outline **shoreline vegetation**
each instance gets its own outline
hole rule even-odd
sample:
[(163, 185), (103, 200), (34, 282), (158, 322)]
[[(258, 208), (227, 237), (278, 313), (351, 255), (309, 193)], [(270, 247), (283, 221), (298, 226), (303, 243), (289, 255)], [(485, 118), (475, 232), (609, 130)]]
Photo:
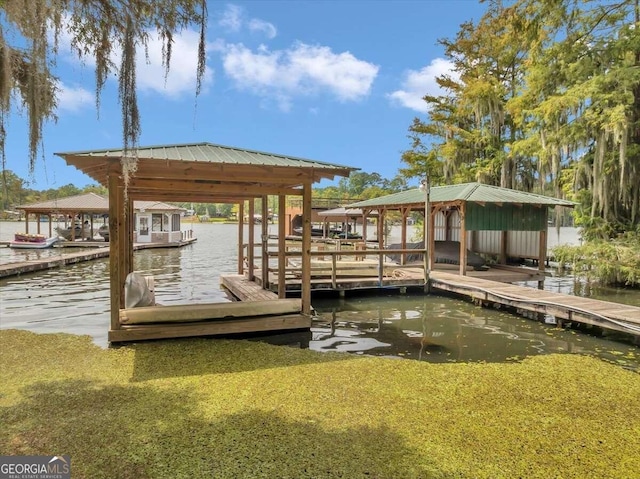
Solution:
[(564, 245), (556, 246), (551, 250), (559, 266), (560, 271), (569, 269), (576, 279), (584, 279), (589, 282), (596, 282), (602, 285), (617, 285), (636, 288), (640, 288), (640, 233), (628, 232), (612, 240), (592, 239), (579, 246)]
[[(515, 363), (438, 364), (335, 353), (323, 353), (241, 340), (198, 339), (145, 342), (106, 350), (92, 344), (90, 337), (65, 334), (38, 334), (14, 329), (0, 331), (0, 424), (0, 450), (9, 455), (69, 454), (74, 478), (139, 478), (212, 477), (227, 478), (292, 477), (461, 478), (636, 477), (638, 472), (640, 374), (597, 359), (576, 354), (537, 356)], [(38, 351), (26, 360), (25, 351)]]

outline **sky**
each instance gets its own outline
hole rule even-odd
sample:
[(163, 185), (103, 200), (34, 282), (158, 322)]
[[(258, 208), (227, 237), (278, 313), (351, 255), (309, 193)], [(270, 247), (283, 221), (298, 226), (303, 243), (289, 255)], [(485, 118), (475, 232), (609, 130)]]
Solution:
[[(137, 65), (138, 95), (142, 123), (141, 146), (205, 142), (341, 164), (392, 179), (403, 166), (400, 155), (412, 146), (407, 132), (414, 118), (425, 118), (424, 95), (439, 93), (434, 77), (451, 70), (437, 39), (454, 38), (462, 22), (479, 20), (486, 6), (475, 0), (336, 0), (330, 1), (258, 0), (230, 2), (209, 2), (207, 42), (207, 66), (201, 94), (195, 97), (195, 78), (198, 36), (195, 30), (187, 30), (176, 36), (170, 74), (165, 82), (158, 41), (150, 44), (149, 64), (141, 54)], [(58, 121), (44, 126), (44, 149), (31, 176), (28, 171), (27, 116), (15, 110), (8, 119), (6, 146), (7, 168), (26, 180), (29, 188), (41, 190), (72, 184), (82, 187), (96, 182), (66, 163), (54, 153), (122, 147), (122, 128), (116, 77), (110, 77), (102, 94), (100, 110), (96, 110), (94, 66), (90, 61), (80, 62), (71, 52), (63, 34), (55, 72), (59, 79)]]

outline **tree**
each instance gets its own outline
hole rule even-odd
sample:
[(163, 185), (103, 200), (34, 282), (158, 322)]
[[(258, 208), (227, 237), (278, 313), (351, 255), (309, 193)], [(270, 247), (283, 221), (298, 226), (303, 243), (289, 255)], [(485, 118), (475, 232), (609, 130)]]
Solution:
[(428, 174), (432, 178), (453, 182), (474, 180), (508, 187), (569, 197), (582, 203), (575, 220), (584, 227), (599, 229), (602, 235), (611, 236), (640, 226), (640, 60), (640, 0), (517, 0), (505, 8), (500, 0), (493, 0), (478, 24), (464, 23), (454, 40), (442, 40), (447, 56), (455, 65), (454, 74), (436, 78), (445, 94), (423, 98), (429, 107), (426, 120), (416, 119), (409, 128), (413, 148), (402, 155), (407, 167), (400, 171), (408, 177)]
[[(58, 39), (63, 29), (71, 38), (71, 45), (80, 59), (91, 57), (95, 60), (96, 106), (100, 107), (100, 95), (109, 74), (116, 73), (119, 81), (119, 100), (122, 109), (123, 149), (127, 152), (137, 145), (140, 133), (140, 119), (136, 94), (136, 52), (139, 47), (145, 50), (154, 29), (163, 43), (162, 58), (167, 74), (170, 68), (173, 35), (190, 24), (197, 24), (200, 28), (200, 40), (198, 58), (196, 96), (199, 92), (205, 68), (205, 31), (207, 12), (205, 0), (0, 0), (0, 152), (3, 170), (5, 166), (6, 119), (12, 108), (13, 95), (21, 102), (26, 112), (29, 126), (29, 168), (33, 171), (37, 154), (41, 146), (42, 128), (46, 120), (55, 119), (57, 80), (52, 72), (58, 50)], [(113, 65), (111, 54), (117, 51), (121, 53), (121, 65)], [(9, 44), (9, 39), (16, 39), (14, 44)], [(128, 164), (130, 169), (135, 169), (134, 165)]]
[[(508, 106), (509, 100), (517, 95), (522, 81), (522, 64), (525, 52), (525, 44), (515, 32), (520, 23), (515, 6), (505, 7), (500, 0), (490, 1), (486, 12), (477, 24), (464, 22), (454, 40), (442, 39), (438, 42), (445, 47), (445, 55), (454, 65), (452, 74), (439, 76), (436, 80), (445, 93), (439, 96), (425, 96), (424, 100), (429, 105), (428, 122), (415, 119), (411, 128), (412, 150), (403, 154), (403, 161), (409, 165), (403, 172), (412, 176), (421, 176), (428, 173), (435, 185), (441, 180), (452, 181), (479, 181), (511, 188), (528, 184), (519, 178), (521, 158), (514, 154), (509, 145), (522, 135)], [(431, 141), (431, 145), (424, 145), (421, 138)]]
[[(537, 2), (533, 0), (521, 0), (519, 10), (527, 29), (522, 33), (530, 40), (529, 62), (525, 77), (526, 88), (521, 101), (529, 136), (514, 146), (537, 157), (542, 171), (556, 183), (554, 191), (559, 192), (569, 180), (583, 207), (578, 222), (584, 226), (608, 224), (603, 233), (610, 235), (640, 225), (640, 54), (640, 9), (638, 0), (584, 2), (580, 4), (569, 2)], [(572, 172), (571, 176), (563, 174), (568, 168)]]
[(3, 173), (3, 179), (1, 191), (2, 207), (3, 210), (9, 210), (18, 205), (22, 204), (25, 194), (24, 185), (25, 187), (25, 182), (10, 170), (5, 170)]

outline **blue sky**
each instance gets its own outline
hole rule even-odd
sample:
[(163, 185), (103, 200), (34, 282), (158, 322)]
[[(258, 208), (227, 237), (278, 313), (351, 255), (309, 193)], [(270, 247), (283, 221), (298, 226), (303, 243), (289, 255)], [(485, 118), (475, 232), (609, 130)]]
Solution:
[[(390, 178), (398, 174), (402, 152), (410, 147), (407, 131), (415, 116), (424, 117), (423, 95), (438, 93), (433, 77), (450, 69), (436, 40), (454, 37), (461, 22), (479, 19), (486, 6), (474, 0), (261, 1), (209, 2), (207, 67), (202, 94), (195, 99), (196, 32), (186, 31), (176, 38), (171, 72), (165, 85), (158, 44), (151, 43), (149, 66), (141, 56), (138, 66), (138, 95), (142, 120), (141, 145), (208, 142), (347, 165)], [(29, 187), (37, 189), (56, 188), (71, 183), (81, 187), (94, 182), (53, 154), (58, 152), (121, 147), (122, 137), (116, 78), (110, 78), (103, 93), (99, 115), (95, 108), (93, 64), (82, 64), (72, 55), (63, 37), (56, 69), (61, 88), (57, 122), (44, 127), (44, 158), (39, 158), (33, 177), (28, 174), (26, 118), (17, 111), (9, 118), (7, 144), (7, 168), (29, 181)]]

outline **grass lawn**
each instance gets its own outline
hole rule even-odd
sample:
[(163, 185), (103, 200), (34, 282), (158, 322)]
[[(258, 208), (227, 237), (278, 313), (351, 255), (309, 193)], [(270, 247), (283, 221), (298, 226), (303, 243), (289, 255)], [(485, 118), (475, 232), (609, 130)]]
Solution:
[(39, 335), (24, 331), (0, 330), (0, 455), (71, 455), (72, 478), (366, 478), (640, 478), (640, 374), (595, 359), (576, 355), (537, 356), (519, 363), (487, 364), (432, 364), (415, 361), (323, 353), (245, 341), (194, 339), (150, 342), (109, 349), (95, 347), (90, 338), (63, 334)]

